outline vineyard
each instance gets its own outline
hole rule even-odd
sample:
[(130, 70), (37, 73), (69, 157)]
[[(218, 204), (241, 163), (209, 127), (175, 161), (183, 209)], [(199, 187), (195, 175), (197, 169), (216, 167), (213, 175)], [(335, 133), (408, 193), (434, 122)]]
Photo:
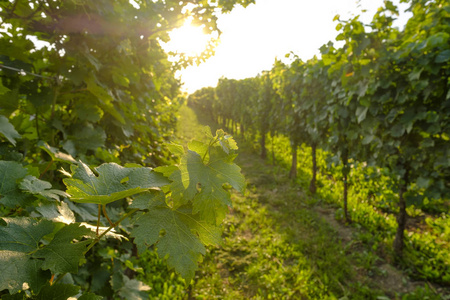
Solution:
[(396, 263), (409, 271), (411, 276), (446, 285), (450, 284), (450, 223), (449, 219), (450, 165), (449, 135), (450, 131), (450, 7), (446, 1), (413, 1), (410, 9), (414, 14), (402, 32), (392, 26), (393, 18), (399, 11), (387, 0), (385, 7), (377, 12), (370, 24), (364, 24), (356, 17), (350, 20), (341, 20), (336, 16), (338, 34), (337, 39), (345, 45), (336, 49), (331, 42), (321, 48), (322, 57), (304, 61), (293, 55), (290, 65), (277, 60), (272, 69), (252, 78), (238, 80), (222, 78), (216, 88), (204, 88), (189, 96), (189, 104), (210, 115), (224, 128), (248, 141), (255, 141), (262, 158), (270, 159), (272, 163), (290, 167), (289, 177), (296, 178), (299, 165), (311, 167), (296, 180), (305, 188), (325, 201), (340, 206), (338, 216), (348, 224), (354, 223), (374, 234), (375, 248), (381, 248)]
[(166, 53), (160, 43), (169, 40), (169, 31), (182, 25), (187, 16), (211, 32), (218, 32), (216, 12), (230, 12), (236, 5), (248, 6), (253, 0), (184, 1), (32, 0), (0, 1), (0, 299), (249, 299), (450, 299), (450, 4), (446, 1), (409, 0), (412, 16), (402, 31), (392, 25), (398, 9), (389, 0), (374, 16), (371, 24), (363, 24), (358, 17), (343, 21), (336, 15), (339, 47), (330, 42), (321, 48), (321, 57), (304, 61), (290, 53), (290, 64), (276, 60), (272, 69), (252, 78), (240, 80), (222, 78), (216, 87), (203, 88), (186, 97), (175, 74), (183, 67), (202, 62), (213, 54), (211, 48), (196, 57)]

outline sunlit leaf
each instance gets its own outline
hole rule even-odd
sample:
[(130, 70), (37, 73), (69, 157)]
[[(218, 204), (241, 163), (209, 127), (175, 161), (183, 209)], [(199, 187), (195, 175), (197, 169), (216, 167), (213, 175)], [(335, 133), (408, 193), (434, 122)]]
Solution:
[(73, 175), (72, 178), (67, 178), (63, 180), (67, 187), (67, 193), (71, 196), (71, 200), (77, 202), (84, 203), (107, 204), (145, 191), (149, 189), (163, 186), (169, 183), (167, 179), (160, 174), (154, 172), (149, 168), (128, 168), (122, 167), (114, 163), (104, 164), (94, 169), (100, 175), (96, 176), (85, 163), (79, 163), (79, 165), (72, 168)]

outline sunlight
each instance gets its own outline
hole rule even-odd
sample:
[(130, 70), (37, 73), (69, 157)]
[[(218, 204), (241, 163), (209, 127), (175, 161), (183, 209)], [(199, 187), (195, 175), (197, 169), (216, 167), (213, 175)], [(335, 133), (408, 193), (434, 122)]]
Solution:
[(170, 34), (170, 41), (166, 44), (167, 50), (179, 53), (183, 53), (189, 56), (195, 56), (199, 55), (204, 51), (205, 51), (211, 38), (211, 36), (204, 33), (202, 28), (191, 25), (192, 19), (188, 19), (183, 26), (174, 30)]

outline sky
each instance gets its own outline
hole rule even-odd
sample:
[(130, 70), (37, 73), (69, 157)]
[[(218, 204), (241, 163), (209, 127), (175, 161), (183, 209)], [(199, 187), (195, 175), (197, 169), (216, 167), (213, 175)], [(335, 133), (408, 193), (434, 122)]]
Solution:
[[(333, 22), (334, 15), (340, 14), (342, 20), (346, 20), (355, 15), (361, 15), (360, 19), (368, 24), (378, 7), (382, 6), (383, 0), (256, 0), (256, 4), (249, 5), (247, 8), (237, 7), (230, 13), (218, 16), (218, 27), (222, 32), (219, 45), (215, 48), (215, 55), (198, 66), (191, 66), (181, 71), (179, 75), (184, 84), (182, 88), (190, 94), (201, 87), (216, 86), (219, 78), (241, 79), (255, 76), (263, 70), (270, 70), (276, 58), (284, 59), (286, 54), (292, 52), (304, 60), (308, 60), (315, 55), (319, 56), (319, 49), (322, 45), (334, 40), (338, 33), (335, 29), (337, 22)], [(394, 25), (400, 28), (404, 26), (409, 15), (402, 12), (399, 19)], [(402, 5), (400, 11), (406, 9), (407, 5)], [(176, 48), (177, 43), (173, 37), (174, 42), (172, 46)], [(200, 43), (197, 41), (193, 41), (189, 44)], [(362, 14), (362, 9), (368, 10)], [(394, 0), (395, 5), (399, 2)]]

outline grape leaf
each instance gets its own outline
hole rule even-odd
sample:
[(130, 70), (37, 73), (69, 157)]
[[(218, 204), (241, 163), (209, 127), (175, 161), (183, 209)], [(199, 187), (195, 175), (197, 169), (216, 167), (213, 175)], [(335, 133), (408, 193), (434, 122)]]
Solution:
[(222, 149), (226, 154), (230, 154), (232, 150), (237, 150), (238, 148), (236, 143), (232, 137), (233, 136), (227, 135), (221, 130), (219, 130), (216, 132), (216, 136), (219, 136), (219, 144), (221, 145)]
[(189, 207), (181, 208), (178, 210), (174, 210), (163, 204), (154, 208), (138, 217), (135, 222), (136, 227), (132, 230), (131, 235), (135, 238), (134, 241), (140, 252), (144, 251), (148, 246), (158, 243), (157, 248), (158, 254), (162, 257), (168, 256), (167, 262), (169, 267), (173, 268), (185, 278), (189, 283), (192, 278), (197, 267), (197, 263), (205, 253), (205, 246), (201, 243), (210, 244), (217, 244), (221, 240), (220, 228), (201, 220), (198, 215), (192, 215)]
[(9, 142), (15, 146), (16, 145), (16, 141), (15, 139), (21, 138), (21, 135), (16, 131), (14, 127), (5, 116), (1, 115), (0, 116), (0, 133), (4, 135)]
[(67, 224), (75, 223), (75, 217), (73, 211), (71, 210), (66, 202), (62, 202), (59, 204), (53, 202), (46, 204), (40, 204), (36, 209), (43, 217), (54, 222), (59, 222)]
[(450, 60), (450, 50), (444, 50), (437, 55), (435, 59), (435, 63), (439, 63), (448, 62), (446, 61)]
[(151, 188), (160, 187), (170, 183), (167, 179), (160, 174), (154, 172), (149, 168), (126, 168), (113, 163), (102, 164), (95, 169), (99, 175), (98, 177), (90, 170), (88, 166), (83, 163), (79, 163), (79, 165), (72, 168), (73, 178), (67, 178), (63, 180), (67, 187), (67, 193), (71, 195), (71, 200), (77, 202), (85, 203), (106, 204), (116, 201), (135, 194), (143, 192)]
[(142, 210), (146, 209), (150, 209), (158, 205), (163, 201), (164, 201), (165, 197), (164, 193), (161, 191), (151, 190), (146, 192), (145, 192), (138, 195), (134, 198), (132, 203), (129, 206), (129, 208), (137, 208)]
[(14, 207), (17, 205), (22, 206), (26, 206), (30, 202), (27, 194), (22, 193), (19, 189), (17, 185), (17, 180), (24, 178), (27, 174), (27, 170), (20, 164), (16, 162), (8, 161), (0, 161), (0, 203), (1, 203), (8, 207)]
[(20, 217), (22, 218), (3, 218), (2, 220), (5, 225), (0, 227), (0, 290), (7, 289), (12, 293), (16, 293), (19, 290), (23, 290), (29, 287), (34, 291), (38, 291), (40, 288), (50, 276), (50, 273), (42, 271), (41, 268), (43, 262), (32, 258), (28, 253), (38, 249), (41, 238), (53, 231), (53, 223), (47, 220), (37, 220), (30, 218)]
[(98, 147), (103, 147), (106, 139), (106, 134), (103, 128), (89, 124), (81, 127), (77, 124), (73, 125), (73, 129), (72, 130), (76, 132), (74, 135), (69, 135), (61, 147), (65, 150), (73, 156), (84, 153), (88, 150), (92, 150), (95, 151)]
[(41, 180), (33, 176), (28, 175), (20, 182), (19, 187), (24, 191), (33, 194), (60, 201), (60, 196), (65, 197), (69, 197), (69, 195), (63, 191), (54, 189), (51, 189), (52, 185), (49, 182)]
[(26, 253), (6, 250), (4, 251), (0, 251), (0, 290), (8, 289), (11, 294), (16, 293), (20, 290), (31, 288), (32, 291), (38, 292), (40, 288), (50, 277), (50, 272), (46, 272), (41, 269), (42, 261), (30, 258)]
[(97, 221), (98, 215), (98, 206), (94, 204), (86, 203), (77, 203), (69, 201), (65, 201), (73, 212), (77, 214), (85, 221)]
[(89, 236), (93, 237), (91, 230), (76, 223), (74, 223), (64, 227), (56, 233), (51, 243), (39, 250), (32, 256), (35, 258), (44, 258), (45, 260), (42, 266), (44, 270), (48, 269), (53, 273), (76, 273), (78, 270), (79, 261), (83, 258), (86, 247), (91, 241), (89, 240), (77, 242), (71, 242), (75, 239), (79, 240), (84, 236)]
[(369, 108), (367, 107), (359, 106), (356, 110), (357, 122), (360, 123), (365, 119)]
[[(193, 200), (194, 213), (200, 212), (201, 216), (212, 223), (220, 223), (225, 215), (227, 205), (231, 205), (230, 194), (223, 186), (229, 184), (238, 191), (243, 192), (245, 187), (245, 180), (238, 166), (232, 162), (234, 156), (226, 154), (221, 147), (211, 147), (209, 161), (206, 165), (198, 153), (190, 150), (182, 157), (180, 165), (177, 170), (173, 171), (169, 178), (172, 182), (170, 188), (176, 206), (185, 205), (189, 200)], [(157, 168), (156, 171), (161, 171), (166, 175), (169, 173), (170, 169)]]
[(135, 279), (130, 279), (123, 274), (119, 273), (112, 278), (110, 282), (113, 287), (123, 299), (138, 300), (148, 298), (148, 294), (145, 292), (151, 289), (148, 285), (143, 284), (142, 282)]
[(35, 300), (46, 300), (50, 299), (55, 300), (66, 300), (70, 297), (75, 296), (79, 293), (80, 287), (69, 284), (57, 284), (51, 285), (47, 284), (41, 289), (40, 293), (36, 296)]
[(390, 133), (392, 137), (401, 137), (405, 132), (405, 127), (401, 124), (396, 124), (391, 128), (390, 129)]
[(64, 162), (77, 163), (77, 161), (70, 155), (60, 151), (56, 148), (49, 145), (45, 142), (43, 141), (39, 141), (37, 145), (40, 148), (46, 151), (54, 161), (60, 161)]
[(54, 227), (52, 222), (47, 220), (36, 220), (31, 218), (21, 217), (17, 217), (15, 218), (5, 218), (1, 219), (6, 223), (6, 226), (0, 226), (0, 250), (7, 250), (28, 253), (38, 249), (40, 240), (46, 235), (52, 232)]

